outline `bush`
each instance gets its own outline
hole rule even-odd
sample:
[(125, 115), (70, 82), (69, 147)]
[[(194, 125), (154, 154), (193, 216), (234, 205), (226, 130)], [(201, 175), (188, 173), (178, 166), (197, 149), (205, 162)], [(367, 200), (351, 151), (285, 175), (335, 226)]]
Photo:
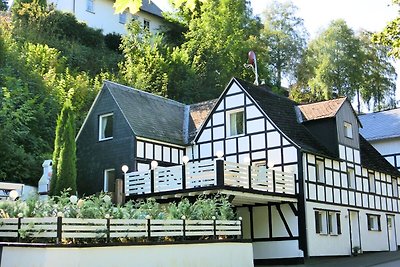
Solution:
[(121, 53), (120, 46), (122, 42), (121, 35), (116, 33), (110, 33), (104, 36), (104, 41), (107, 48), (113, 51), (115, 51)]
[(0, 218), (15, 218), (19, 216), (26, 217), (55, 217), (61, 211), (66, 218), (76, 218), (99, 219), (108, 217), (118, 219), (145, 219), (148, 215), (153, 219), (181, 219), (183, 215), (188, 219), (198, 220), (207, 219), (211, 219), (214, 215), (217, 219), (224, 220), (230, 220), (235, 219), (235, 214), (230, 203), (225, 196), (218, 195), (211, 198), (204, 196), (199, 196), (197, 200), (192, 203), (186, 198), (177, 203), (172, 203), (165, 205), (157, 203), (155, 199), (150, 198), (145, 201), (128, 201), (124, 206), (112, 204), (110, 196), (103, 193), (86, 197), (79, 199), (75, 196), (70, 196), (69, 191), (65, 191), (59, 196), (50, 197), (46, 200), (39, 200), (38, 196), (32, 196), (26, 201), (18, 200), (14, 202), (8, 201), (4, 201), (0, 202)]

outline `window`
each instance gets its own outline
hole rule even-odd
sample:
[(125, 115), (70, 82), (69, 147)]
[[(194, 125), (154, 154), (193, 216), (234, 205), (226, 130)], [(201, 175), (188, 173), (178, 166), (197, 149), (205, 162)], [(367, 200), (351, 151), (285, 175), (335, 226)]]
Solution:
[(100, 141), (104, 140), (108, 140), (113, 138), (113, 115), (112, 113), (110, 114), (105, 114), (100, 116), (99, 119), (99, 139)]
[(229, 134), (229, 136), (234, 136), (244, 134), (244, 111), (242, 110), (240, 111), (236, 111), (229, 113), (228, 114)]
[(347, 122), (344, 122), (344, 133), (345, 137), (350, 138), (352, 139), (353, 137), (352, 124)]
[(119, 14), (119, 23), (124, 24), (126, 24), (127, 17), (127, 13), (125, 10), (124, 12)]
[(399, 197), (398, 188), (398, 183), (397, 178), (393, 179), (392, 179), (393, 195), (395, 197)]
[(86, 0), (86, 11), (93, 13), (94, 13), (94, 0)]
[(316, 169), (317, 181), (320, 182), (325, 182), (325, 178), (324, 163), (322, 160), (317, 160), (316, 163)]
[(356, 185), (355, 186), (356, 180), (354, 169), (350, 168), (349, 167), (347, 172), (348, 180), (348, 187), (352, 189), (355, 189)]
[(143, 28), (146, 30), (150, 30), (150, 21), (144, 19), (143, 24)]
[(368, 190), (372, 193), (375, 193), (376, 191), (375, 182), (375, 178), (374, 173), (368, 173), (369, 183), (369, 189), (371, 190)]
[(104, 192), (114, 192), (115, 190), (115, 170), (113, 169), (106, 169), (104, 172)]
[(367, 214), (367, 218), (368, 230), (373, 231), (381, 231), (380, 215), (377, 215)]
[(340, 213), (336, 211), (319, 210), (315, 210), (315, 223), (316, 233), (323, 235), (337, 235), (341, 234), (341, 226)]

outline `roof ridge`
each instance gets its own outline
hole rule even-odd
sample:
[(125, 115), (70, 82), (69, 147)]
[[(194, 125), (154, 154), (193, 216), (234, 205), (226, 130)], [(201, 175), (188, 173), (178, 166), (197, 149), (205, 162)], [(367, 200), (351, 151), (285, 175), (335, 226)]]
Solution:
[(112, 81), (106, 80), (104, 80), (104, 83), (110, 83), (114, 85), (119, 86), (128, 91), (136, 92), (136, 93), (145, 95), (148, 97), (150, 97), (158, 100), (162, 100), (166, 102), (169, 102), (176, 105), (185, 108), (183, 107), (187, 106), (186, 104), (178, 102), (178, 101), (170, 99), (169, 98), (158, 95), (148, 92), (138, 89), (125, 85), (117, 83)]

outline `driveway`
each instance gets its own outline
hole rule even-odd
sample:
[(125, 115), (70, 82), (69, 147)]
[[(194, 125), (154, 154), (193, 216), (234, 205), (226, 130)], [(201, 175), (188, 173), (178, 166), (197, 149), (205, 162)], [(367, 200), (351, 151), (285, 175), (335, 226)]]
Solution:
[[(400, 251), (396, 251), (394, 252), (374, 252), (362, 254), (355, 257), (329, 257), (313, 258), (306, 260), (306, 264), (294, 265), (272, 265), (275, 266), (289, 266), (293, 267), (302, 266), (311, 266), (315, 267), (319, 266), (330, 267), (384, 267), (400, 267)], [(254, 267), (266, 267), (266, 265), (257, 265)]]

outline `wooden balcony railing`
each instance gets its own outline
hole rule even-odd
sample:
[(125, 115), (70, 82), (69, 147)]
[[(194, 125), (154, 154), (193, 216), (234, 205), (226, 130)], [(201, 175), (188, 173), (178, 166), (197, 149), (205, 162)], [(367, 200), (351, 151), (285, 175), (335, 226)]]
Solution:
[(265, 167), (257, 167), (244, 164), (228, 162), (221, 160), (211, 161), (190, 162), (185, 165), (180, 165), (169, 167), (159, 167), (152, 170), (141, 172), (133, 172), (125, 174), (125, 192), (126, 196), (133, 195), (147, 194), (172, 191), (215, 186), (226, 186), (237, 187), (262, 191), (292, 195), (296, 194), (296, 185), (295, 187), (296, 174), (269, 169)]

